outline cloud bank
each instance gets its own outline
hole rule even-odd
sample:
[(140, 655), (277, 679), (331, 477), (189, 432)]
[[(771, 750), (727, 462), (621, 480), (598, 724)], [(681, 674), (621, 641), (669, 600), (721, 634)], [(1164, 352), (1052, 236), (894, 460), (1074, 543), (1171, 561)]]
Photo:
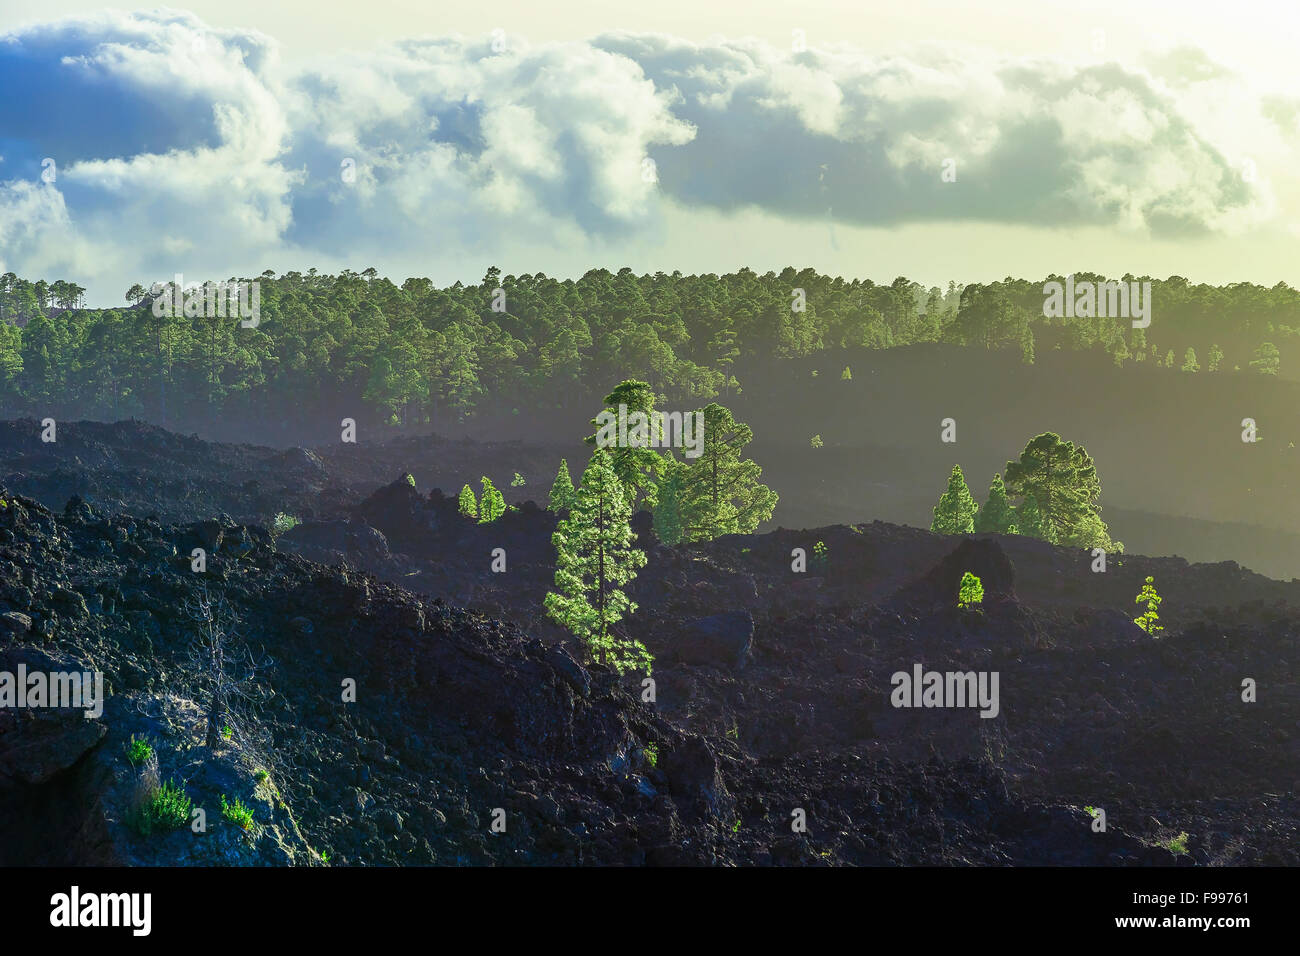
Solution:
[[(1271, 225), (1281, 215), (1267, 178), (1270, 157), (1286, 155), (1300, 135), (1293, 99), (1248, 91), (1240, 77), (1192, 49), (1175, 50), (1136, 67), (984, 57), (873, 58), (843, 50), (784, 51), (754, 40), (695, 44), (660, 35), (608, 34), (583, 42), (531, 46), (516, 36), (423, 38), (290, 71), (281, 65), (277, 41), (255, 31), (212, 28), (191, 14), (168, 11), (66, 18), (0, 37), (0, 160), (0, 267), (30, 275), (151, 280), (178, 272), (220, 277), (245, 264), (276, 262), (288, 249), (329, 262), (380, 262), (392, 252), (433, 257), (446, 248), (491, 250), (505, 241), (548, 247), (574, 237), (613, 243), (660, 229), (665, 207), (717, 210), (759, 209), (777, 218), (875, 226), (935, 222), (1108, 227), (1160, 237), (1229, 235)], [(1219, 145), (1243, 131), (1251, 138), (1251, 174)]]

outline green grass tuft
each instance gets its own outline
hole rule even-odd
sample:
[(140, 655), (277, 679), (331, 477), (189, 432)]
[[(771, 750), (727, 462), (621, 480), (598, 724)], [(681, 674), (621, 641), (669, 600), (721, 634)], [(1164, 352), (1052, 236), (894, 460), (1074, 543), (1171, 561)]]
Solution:
[(1188, 844), (1189, 834), (1181, 831), (1178, 835), (1160, 843), (1160, 845), (1170, 852), (1176, 855), (1186, 855), (1188, 852)]
[(182, 785), (169, 781), (156, 788), (137, 810), (131, 823), (142, 836), (148, 836), (155, 832), (169, 831), (181, 828), (189, 822), (193, 804), (191, 798), (185, 793)]
[(145, 739), (137, 739), (133, 734), (127, 745), (127, 757), (132, 766), (139, 766), (150, 760), (155, 754), (154, 748)]
[(241, 800), (237, 798), (233, 804), (228, 802), (226, 795), (222, 794), (220, 799), (223, 818), (249, 833), (256, 831), (256, 826), (251, 808), (243, 804)]

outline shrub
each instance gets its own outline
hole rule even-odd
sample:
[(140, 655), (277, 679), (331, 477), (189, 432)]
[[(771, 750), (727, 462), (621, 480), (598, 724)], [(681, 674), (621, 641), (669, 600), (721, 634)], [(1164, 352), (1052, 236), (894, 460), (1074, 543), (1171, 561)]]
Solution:
[(126, 747), (128, 761), (134, 766), (139, 766), (148, 762), (155, 754), (154, 748), (144, 739), (137, 739), (133, 734)]
[(275, 515), (272, 524), (271, 532), (273, 537), (276, 537), (291, 530), (300, 524), (299, 519), (294, 516), (281, 512)]
[(647, 744), (643, 751), (648, 765), (652, 768), (657, 767), (658, 753), (657, 746), (652, 742)]
[(237, 798), (233, 803), (229, 803), (225, 794), (220, 796), (222, 816), (227, 820), (246, 832), (253, 832), (256, 828), (252, 810)]
[(181, 828), (188, 823), (193, 806), (192, 800), (184, 791), (183, 786), (172, 781), (150, 788), (146, 780), (147, 795), (136, 809), (130, 822), (142, 836), (148, 836), (157, 831), (168, 831)]
[(961, 579), (958, 598), (958, 607), (965, 608), (981, 604), (984, 594), (981, 579), (967, 570)]
[(1162, 842), (1160, 845), (1175, 855), (1184, 855), (1188, 853), (1188, 847), (1187, 842), (1190, 836), (1185, 832), (1181, 832), (1176, 836)]

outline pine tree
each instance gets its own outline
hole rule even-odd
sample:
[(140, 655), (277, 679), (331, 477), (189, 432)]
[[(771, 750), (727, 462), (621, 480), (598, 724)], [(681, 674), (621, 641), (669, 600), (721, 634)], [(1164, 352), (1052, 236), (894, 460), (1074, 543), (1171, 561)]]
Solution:
[(1134, 619), (1135, 623), (1150, 635), (1154, 637), (1165, 628), (1155, 622), (1159, 619), (1158, 608), (1163, 600), (1156, 591), (1153, 577), (1147, 575), (1141, 592), (1135, 597), (1135, 604), (1146, 604), (1146, 610), (1138, 617)]
[(954, 465), (946, 490), (933, 510), (932, 531), (945, 534), (971, 533), (974, 529), (974, 521), (978, 508), (969, 490), (959, 465)]
[(1215, 372), (1219, 370), (1224, 354), (1218, 344), (1212, 344), (1208, 356), (1208, 371)]
[(1140, 361), (1144, 360), (1148, 346), (1144, 328), (1132, 328), (1130, 334), (1130, 350), (1134, 355), (1136, 360)]
[(1001, 474), (995, 474), (990, 486), (988, 496), (985, 503), (976, 514), (974, 520), (974, 532), (993, 532), (1005, 534), (1016, 533), (1014, 510), (1007, 495)]
[(1050, 526), (1046, 521), (1038, 504), (1037, 499), (1030, 495), (1016, 508), (1015, 525), (1019, 534), (1056, 544), (1056, 538)]
[(479, 523), (484, 524), (497, 520), (506, 510), (504, 498), (487, 476), (481, 477), (482, 491), (479, 508)]
[(1132, 356), (1126, 344), (1121, 337), (1117, 340), (1112, 356), (1115, 367), (1123, 367), (1125, 361), (1129, 360)]
[(576, 493), (572, 483), (567, 464), (567, 460), (562, 458), (550, 493), (549, 504), (549, 510), (557, 514), (568, 511), (572, 506)]
[(466, 483), (460, 491), (458, 502), (458, 509), (460, 514), (472, 518), (477, 519), (478, 515), (478, 504), (472, 488)]
[(743, 449), (754, 439), (750, 427), (737, 421), (729, 410), (715, 402), (703, 408), (703, 446), (698, 457), (684, 460), (682, 499), (684, 503), (682, 513), (687, 520), (684, 539), (690, 541), (710, 540), (723, 534), (752, 533), (761, 522), (770, 518), (778, 500), (778, 494), (760, 482), (762, 467), (752, 460), (743, 458)]
[(671, 547), (681, 542), (685, 536), (687, 522), (684, 512), (686, 504), (683, 498), (685, 471), (687, 466), (675, 460), (670, 460), (660, 480), (658, 497), (653, 513), (653, 528), (657, 537), (665, 545)]
[(842, 373), (841, 378), (842, 381), (852, 381), (852, 376), (851, 369), (849, 366), (845, 366)]
[(1032, 336), (1027, 313), (1016, 305), (1006, 293), (997, 287), (972, 285), (965, 288), (961, 293), (958, 311), (945, 328), (945, 338), (954, 343), (993, 349), (1014, 345), (1019, 346), (1025, 358), (1032, 363)]
[(1251, 369), (1262, 374), (1277, 375), (1280, 367), (1280, 353), (1277, 347), (1271, 342), (1264, 342), (1254, 352), (1254, 357), (1249, 364)]
[(959, 585), (958, 608), (966, 608), (973, 607), (982, 603), (984, 592), (981, 579), (969, 571), (965, 571)]
[(636, 571), (647, 563), (645, 553), (633, 547), (634, 536), (629, 521), (632, 509), (624, 488), (613, 468), (610, 451), (597, 448), (584, 474), (569, 515), (560, 520), (552, 539), (557, 551), (555, 581), (556, 591), (547, 594), (544, 604), (550, 616), (584, 642), (592, 658), (619, 671), (650, 669), (653, 658), (641, 642), (618, 636), (610, 628), (637, 607), (621, 589), (636, 577)]
[[(1007, 463), (1004, 473), (1006, 490), (1010, 496), (1025, 499), (1033, 496), (1045, 526), (1051, 530), (1050, 540), (1056, 543), (1072, 542), (1083, 535), (1096, 538), (1095, 527), (1106, 528), (1098, 515), (1100, 509), (1096, 502), (1102, 492), (1095, 464), (1084, 448), (1064, 440), (1054, 433), (1043, 433), (1030, 440), (1017, 461)], [(1033, 534), (1019, 520), (1021, 534)]]
[(1121, 553), (1123, 549), (1122, 542), (1113, 541), (1109, 534), (1109, 530), (1096, 511), (1086, 511), (1080, 520), (1064, 538), (1057, 539), (1057, 543), (1063, 546), (1087, 549), (1100, 548), (1109, 553)]
[(1180, 369), (1185, 372), (1198, 372), (1200, 368), (1194, 348), (1188, 347), (1185, 352), (1184, 363)]
[(824, 572), (829, 562), (829, 551), (828, 547), (824, 542), (819, 540), (814, 544), (812, 563), (819, 570)]
[[(657, 491), (657, 480), (665, 457), (657, 447), (639, 446), (620, 446), (615, 444), (607, 446), (616, 475), (624, 487), (631, 503), (635, 504), (640, 500), (653, 507)], [(590, 421), (596, 432), (585, 439), (586, 443), (597, 447), (601, 445), (602, 432), (616, 435), (620, 404), (625, 407), (629, 419), (637, 412), (644, 414), (649, 424), (646, 436), (647, 442), (661, 443), (665, 436), (651, 432), (656, 401), (656, 394), (648, 383), (632, 379), (621, 382), (605, 399), (607, 423), (602, 423), (599, 417)], [(630, 424), (627, 429), (629, 442), (633, 440), (635, 428)]]

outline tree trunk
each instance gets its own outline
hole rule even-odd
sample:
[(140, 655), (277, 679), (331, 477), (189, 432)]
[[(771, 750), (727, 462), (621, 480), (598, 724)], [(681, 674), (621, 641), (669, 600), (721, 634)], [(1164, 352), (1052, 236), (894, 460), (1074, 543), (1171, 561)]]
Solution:
[(214, 691), (212, 700), (207, 719), (207, 733), (206, 744), (209, 750), (214, 750), (220, 743), (225, 709), (223, 705), (222, 696), (219, 691)]
[[(598, 551), (597, 601), (598, 616), (602, 645), (607, 635), (607, 629), (605, 605), (605, 542), (604, 533), (605, 519), (604, 494), (602, 490), (598, 505), (597, 519)], [(602, 647), (602, 658), (606, 655)]]

